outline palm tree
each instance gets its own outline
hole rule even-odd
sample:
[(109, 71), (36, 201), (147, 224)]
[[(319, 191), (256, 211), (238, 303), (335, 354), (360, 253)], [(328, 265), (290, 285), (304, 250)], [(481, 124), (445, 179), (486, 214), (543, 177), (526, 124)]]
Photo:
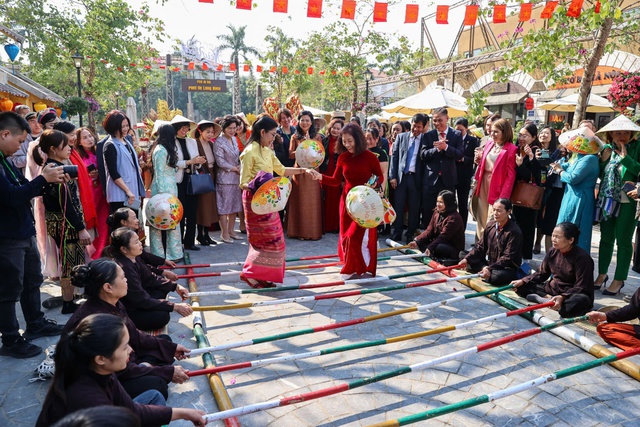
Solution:
[(219, 46), (220, 51), (231, 49), (232, 51), (231, 60), (235, 65), (235, 70), (233, 76), (233, 115), (241, 112), (240, 86), (239, 65), (240, 55), (246, 62), (248, 53), (256, 56), (260, 55), (256, 49), (245, 44), (245, 32), (246, 26), (242, 26), (237, 29), (232, 23), (226, 26), (231, 32), (231, 34), (218, 35), (218, 39), (224, 43)]

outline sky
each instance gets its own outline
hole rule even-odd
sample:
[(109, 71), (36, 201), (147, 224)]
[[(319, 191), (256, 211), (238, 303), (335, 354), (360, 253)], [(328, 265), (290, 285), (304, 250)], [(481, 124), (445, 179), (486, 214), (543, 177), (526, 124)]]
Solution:
[[(196, 0), (167, 0), (164, 6), (150, 2), (152, 15), (163, 20), (166, 27), (167, 40), (154, 46), (163, 54), (171, 52), (173, 44), (171, 40), (187, 40), (194, 37), (202, 43), (207, 50), (215, 48), (218, 44), (217, 35), (228, 33), (227, 25), (231, 23), (236, 27), (246, 25), (247, 29), (246, 44), (264, 52), (266, 45), (264, 38), (269, 25), (278, 26), (288, 35), (298, 39), (304, 39), (305, 35), (313, 31), (320, 31), (332, 22), (340, 21), (341, 0), (333, 0), (331, 5), (324, 1), (322, 18), (307, 18), (307, 0), (289, 0), (288, 14), (273, 13), (273, 0), (252, 0), (257, 6), (250, 11), (236, 9), (235, 5), (231, 5), (229, 0), (214, 0), (214, 4), (200, 3)], [(369, 28), (376, 31), (391, 34), (396, 33), (404, 35), (413, 41), (413, 47), (417, 49), (420, 44), (420, 22), (413, 24), (404, 24), (405, 4), (420, 4), (420, 17), (435, 12), (436, 4), (424, 1), (402, 0), (398, 4), (389, 6), (387, 23), (370, 23)], [(446, 56), (463, 18), (464, 7), (450, 11), (450, 25), (436, 25), (434, 20), (429, 28), (437, 42), (443, 46), (440, 56)], [(228, 63), (230, 52), (224, 52), (219, 59), (223, 62)], [(137, 7), (143, 2), (139, 0), (127, 0), (133, 7)], [(453, 4), (456, 0), (439, 0), (437, 4)]]

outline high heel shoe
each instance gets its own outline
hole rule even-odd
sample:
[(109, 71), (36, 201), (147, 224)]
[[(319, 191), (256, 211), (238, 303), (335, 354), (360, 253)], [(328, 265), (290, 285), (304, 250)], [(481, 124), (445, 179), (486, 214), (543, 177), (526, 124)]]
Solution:
[(620, 293), (620, 291), (624, 288), (625, 284), (625, 281), (622, 281), (622, 284), (619, 289), (615, 292), (607, 291), (609, 290), (605, 289), (602, 291), (602, 295), (613, 296), (614, 296)]
[(221, 235), (221, 239), (224, 243), (233, 244), (234, 242), (235, 241), (230, 238), (225, 238), (222, 236)]
[(206, 241), (209, 245), (217, 245), (217, 242), (212, 239), (209, 235), (204, 235), (204, 237)]
[(595, 290), (599, 290), (602, 288), (606, 289), (607, 283), (609, 279), (608, 274), (606, 274), (604, 279), (603, 282), (599, 285), (595, 285), (594, 283), (594, 288)]
[(196, 239), (198, 243), (202, 246), (209, 246), (210, 244), (206, 237), (202, 236), (198, 236)]
[(230, 234), (231, 239), (238, 240), (243, 240), (244, 238), (240, 236), (239, 236), (236, 234)]

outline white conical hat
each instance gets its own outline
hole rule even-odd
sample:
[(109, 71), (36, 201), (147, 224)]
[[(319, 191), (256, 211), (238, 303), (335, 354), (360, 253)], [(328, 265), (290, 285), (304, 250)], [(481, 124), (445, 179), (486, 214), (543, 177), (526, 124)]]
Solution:
[(598, 131), (597, 134), (602, 134), (608, 132), (617, 131), (621, 131), (640, 132), (640, 127), (627, 117), (623, 115), (620, 115), (614, 119)]
[(188, 123), (190, 126), (190, 131), (193, 131), (196, 127), (196, 123), (193, 121), (183, 116), (178, 114), (179, 115), (174, 116), (172, 120), (171, 119), (170, 124), (183, 123)]

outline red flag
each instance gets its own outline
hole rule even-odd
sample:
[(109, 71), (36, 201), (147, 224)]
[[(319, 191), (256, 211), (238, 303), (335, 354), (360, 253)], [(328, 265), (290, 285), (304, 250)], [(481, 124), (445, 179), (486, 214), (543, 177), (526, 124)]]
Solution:
[(374, 11), (373, 22), (387, 22), (387, 10), (388, 4), (385, 2), (375, 2), (374, 5)]
[(355, 16), (356, 2), (355, 0), (343, 0), (342, 6), (341, 17), (343, 19), (354, 19)]
[(159, 68), (162, 69), (166, 69), (166, 66), (164, 65), (159, 65)]
[(479, 9), (479, 5), (467, 5), (466, 8), (464, 21), (464, 25), (467, 26), (473, 26), (476, 24), (478, 16)]
[(230, 71), (236, 71), (236, 64), (234, 63), (230, 63), (229, 68)]
[(238, 9), (251, 10), (252, 8), (252, 1), (254, 0), (236, 0), (236, 8)]
[(294, 72), (294, 74), (298, 75), (302, 73), (297, 69), (295, 69)]
[(415, 23), (418, 21), (419, 11), (419, 5), (415, 4), (407, 4), (406, 7), (405, 19), (405, 23)]
[(531, 19), (532, 13), (532, 8), (533, 4), (531, 3), (523, 3), (521, 6), (519, 21), (522, 22), (528, 21)]
[(244, 64), (243, 69), (243, 71), (248, 72), (250, 71), (250, 66), (248, 64)]
[(273, 12), (280, 13), (287, 13), (288, 11), (288, 0), (274, 0), (273, 7)]
[(143, 67), (147, 70), (150, 70), (151, 68), (151, 66), (150, 65), (146, 65)]
[(540, 16), (541, 19), (550, 19), (552, 16), (554, 11), (558, 4), (558, 1), (547, 1), (545, 6)]
[(261, 65), (257, 65), (256, 70), (259, 74), (260, 73), (263, 71), (263, 67)]
[(322, 16), (322, 0), (308, 0), (308, 7), (307, 16), (311, 18), (321, 18)]
[(598, 0), (597, 2), (596, 0), (595, 9), (595, 13), (599, 14), (600, 12), (601, 6), (601, 2)]
[(288, 72), (288, 68), (287, 66), (283, 66), (282, 68), (282, 72), (283, 74), (287, 74)]
[(123, 68), (121, 67), (117, 67), (117, 70), (121, 72), (123, 72)]
[(202, 63), (202, 70), (204, 71), (208, 71), (209, 69), (208, 65), (206, 63)]
[(193, 62), (189, 62), (188, 65), (188, 70), (194, 70), (195, 68), (195, 63)]
[(493, 23), (495, 24), (502, 23), (506, 23), (506, 4), (496, 4), (495, 6), (494, 4), (493, 19)]
[(580, 16), (582, 9), (584, 0), (572, 0), (567, 11), (566, 16), (577, 18)]
[(336, 75), (337, 74), (336, 70), (332, 70), (331, 73), (332, 75)]
[(180, 72), (181, 70), (181, 68), (180, 67), (177, 67), (173, 68), (173, 71), (176, 72)]
[(214, 0), (198, 0), (199, 2), (204, 3), (209, 3), (213, 4), (214, 2)]
[(276, 72), (276, 68), (275, 66), (271, 66), (270, 71), (268, 71), (272, 73)]
[(219, 64), (216, 69), (218, 71), (223, 71), (223, 65), (221, 64)]
[(448, 18), (449, 6), (447, 5), (439, 5), (437, 6), (436, 15), (436, 23), (439, 24), (448, 24)]
[(350, 76), (350, 72), (349, 71), (345, 71), (344, 74), (344, 76)]
[(312, 75), (314, 71), (313, 67), (308, 67), (307, 69), (307, 73), (308, 75)]

